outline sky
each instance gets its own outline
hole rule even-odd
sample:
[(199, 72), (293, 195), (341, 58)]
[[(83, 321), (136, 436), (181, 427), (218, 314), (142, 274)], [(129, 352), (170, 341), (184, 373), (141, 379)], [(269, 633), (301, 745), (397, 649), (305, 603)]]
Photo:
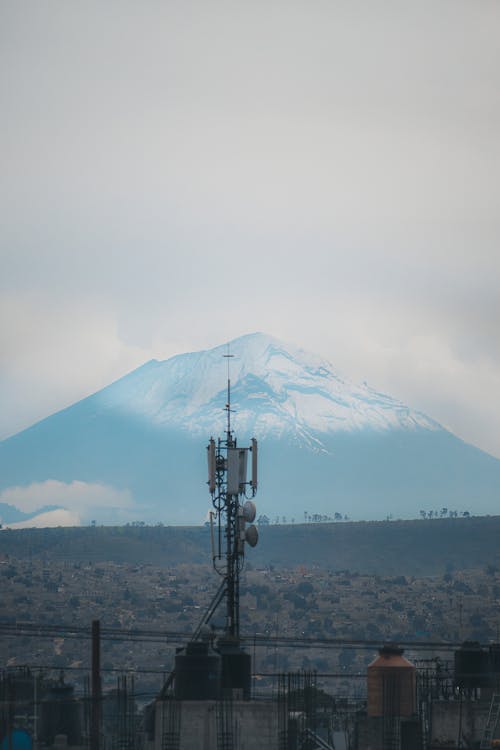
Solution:
[(326, 357), (337, 371), (378, 388), (435, 418), (463, 439), (500, 458), (500, 3), (496, 0), (343, 1), (329, 0), (176, 0), (106, 1), (0, 0), (0, 18), (0, 439), (5, 437), (99, 389), (148, 360), (214, 346), (245, 333), (260, 330)]

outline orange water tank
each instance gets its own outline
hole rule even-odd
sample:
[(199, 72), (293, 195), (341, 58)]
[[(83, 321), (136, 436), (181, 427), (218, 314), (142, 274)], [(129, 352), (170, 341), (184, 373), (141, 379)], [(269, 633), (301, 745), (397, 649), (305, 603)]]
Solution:
[(393, 716), (410, 717), (416, 712), (416, 668), (403, 655), (403, 649), (393, 646), (384, 646), (379, 652), (379, 656), (369, 665), (367, 673), (368, 715), (374, 717)]

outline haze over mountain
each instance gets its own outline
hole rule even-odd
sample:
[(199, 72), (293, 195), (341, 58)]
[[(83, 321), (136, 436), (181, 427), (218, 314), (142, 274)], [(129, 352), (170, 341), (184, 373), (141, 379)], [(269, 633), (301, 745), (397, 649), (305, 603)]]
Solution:
[(210, 504), (206, 483), (206, 443), (210, 436), (224, 435), (228, 366), (231, 382), (232, 427), (241, 446), (255, 436), (260, 442), (260, 490), (257, 498), (258, 512), (273, 517), (302, 520), (304, 513), (333, 516), (336, 512), (353, 519), (418, 516), (420, 509), (454, 509), (479, 514), (498, 513), (500, 461), (458, 439), (429, 417), (364, 384), (357, 386), (340, 377), (327, 361), (257, 332), (210, 350), (179, 355), (162, 362), (154, 359), (102, 390), (0, 443), (0, 510), (4, 523), (22, 522), (61, 507), (69, 511), (67, 518), (79, 517), (81, 522), (118, 523), (135, 520), (186, 524), (203, 522)]

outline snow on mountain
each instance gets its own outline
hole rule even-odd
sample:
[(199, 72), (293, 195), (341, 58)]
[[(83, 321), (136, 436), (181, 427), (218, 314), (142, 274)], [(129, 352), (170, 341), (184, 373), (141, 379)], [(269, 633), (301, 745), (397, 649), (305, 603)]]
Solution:
[(323, 449), (322, 437), (326, 434), (364, 430), (416, 429), (438, 430), (440, 426), (422, 413), (412, 410), (402, 403), (363, 384), (355, 385), (338, 376), (329, 362), (262, 333), (255, 333), (241, 337), (214, 349), (176, 356), (161, 362), (153, 360), (101, 392), (99, 399), (101, 407), (138, 415), (158, 425), (176, 426), (195, 435), (207, 435), (225, 428), (224, 406), (227, 400), (226, 387), (229, 363), (231, 390), (232, 424), (237, 434), (282, 437), (287, 437), (315, 449)]
[(151, 361), (97, 393), (0, 442), (0, 511), (11, 522), (27, 522), (26, 511), (39, 515), (55, 505), (77, 515), (82, 522), (117, 523), (136, 520), (182, 524), (201, 523), (211, 505), (206, 485), (206, 446), (209, 436), (223, 436), (226, 427), (227, 367), (229, 362), (231, 384), (232, 428), (242, 446), (254, 435), (259, 441), (259, 512), (271, 517), (304, 518), (304, 512), (333, 516), (337, 511), (354, 519), (417, 517), (421, 510), (447, 508), (485, 514), (497, 512), (500, 482), (500, 461), (461, 441), (425, 415), (365, 385), (355, 385), (340, 377), (327, 361), (263, 334), (250, 334), (213, 349), (175, 356), (163, 362)]

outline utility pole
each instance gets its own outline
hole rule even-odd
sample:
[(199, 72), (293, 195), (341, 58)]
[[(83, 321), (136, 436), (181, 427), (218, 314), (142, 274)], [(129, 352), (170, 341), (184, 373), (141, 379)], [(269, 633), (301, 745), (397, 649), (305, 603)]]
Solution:
[(92, 666), (91, 685), (92, 689), (91, 700), (91, 716), (90, 739), (90, 750), (100, 750), (101, 712), (101, 685), (100, 662), (100, 621), (95, 619), (92, 623)]

